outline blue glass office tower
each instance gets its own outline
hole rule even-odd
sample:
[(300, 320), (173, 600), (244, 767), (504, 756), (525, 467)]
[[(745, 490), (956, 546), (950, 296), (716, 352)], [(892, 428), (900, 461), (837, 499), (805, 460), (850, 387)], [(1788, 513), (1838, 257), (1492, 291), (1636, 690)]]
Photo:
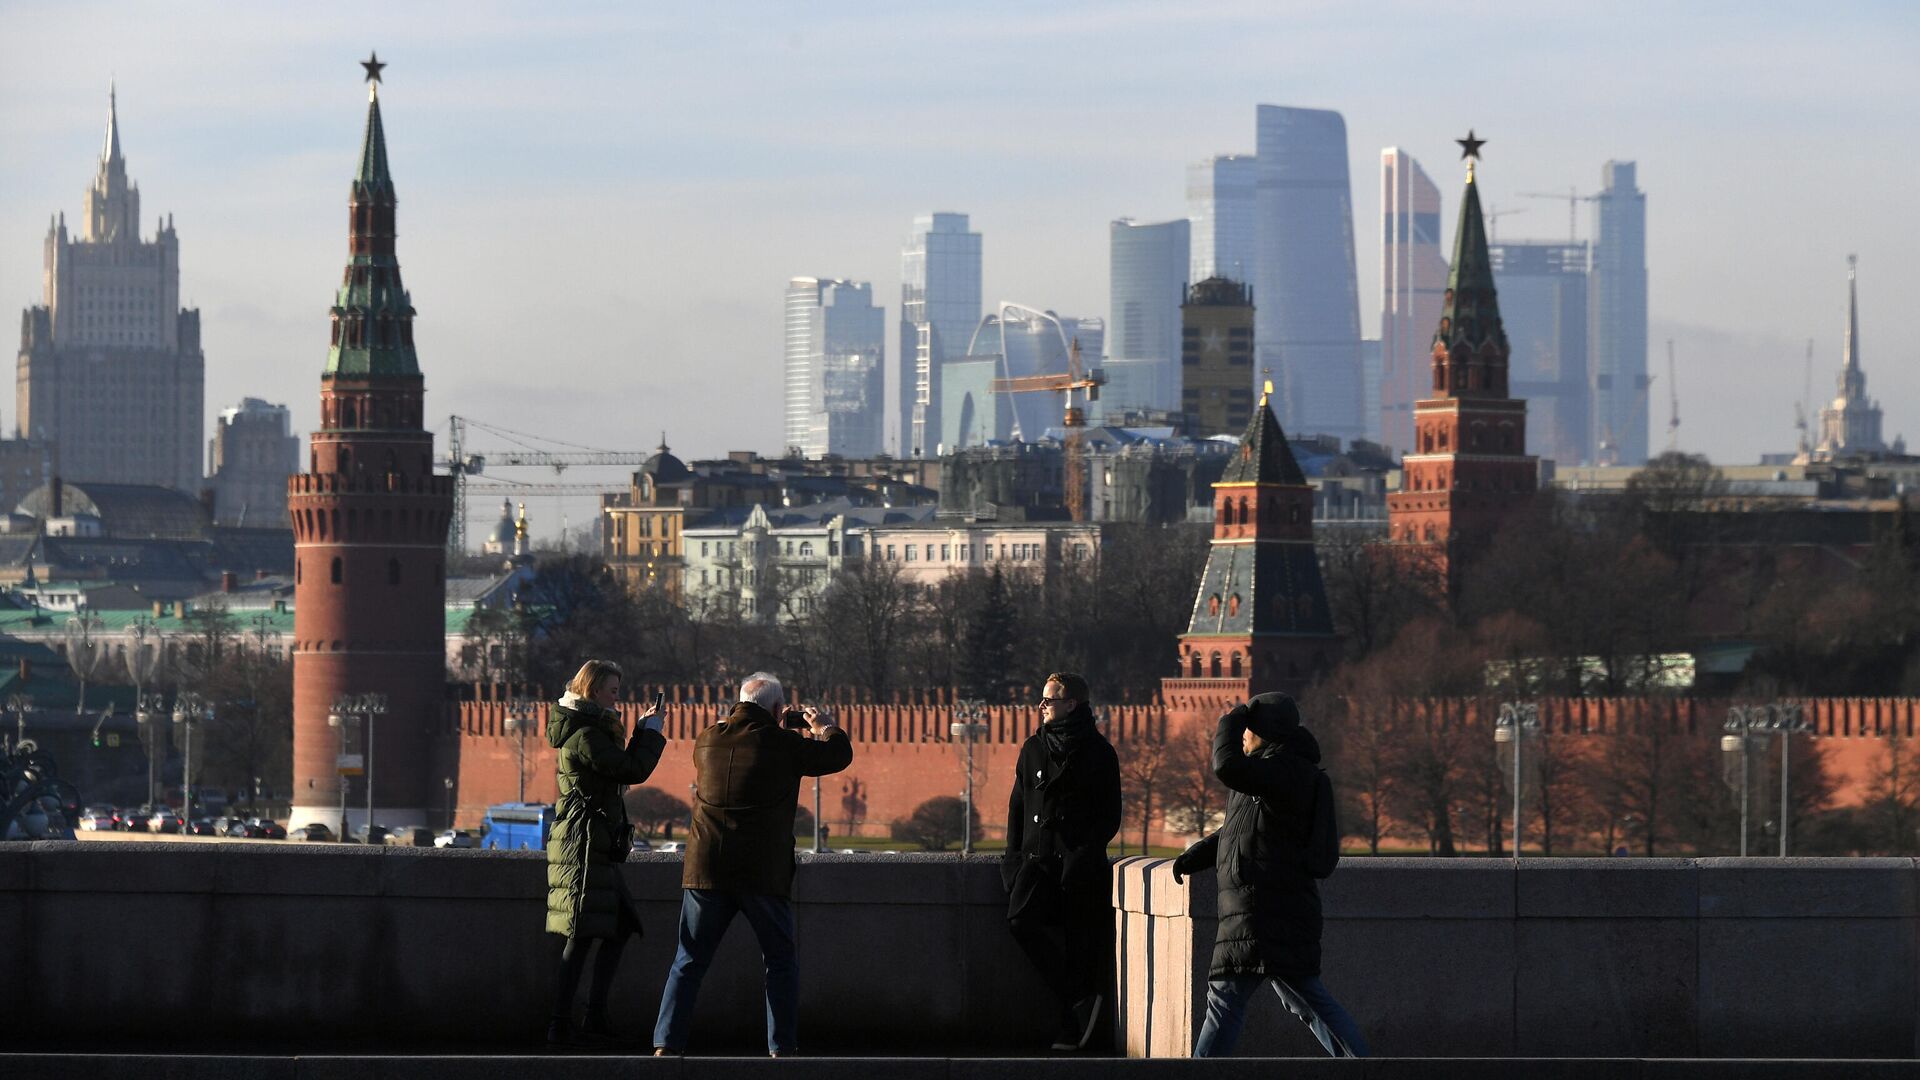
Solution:
[(881, 452), (885, 417), (884, 308), (874, 306), (869, 283), (810, 277), (791, 278), (786, 293), (785, 328), (785, 448), (810, 458), (825, 456), (870, 457)]
[(1257, 159), (1252, 155), (1220, 155), (1189, 166), (1187, 192), (1189, 215), (1192, 225), (1190, 283), (1197, 283), (1217, 276), (1242, 284), (1251, 283), (1255, 262), (1255, 199), (1257, 183)]
[(1347, 440), (1364, 437), (1362, 369), (1350, 182), (1345, 124), (1338, 112), (1263, 105), (1257, 111), (1255, 220), (1256, 384), (1271, 367), (1278, 394), (1282, 426), (1295, 435), (1329, 434)]
[(1636, 164), (1611, 160), (1603, 165), (1602, 190), (1595, 198), (1594, 233), (1589, 280), (1590, 358), (1594, 378), (1592, 433), (1597, 442), (1592, 460), (1599, 464), (1642, 465), (1648, 457), (1648, 376), (1647, 365), (1648, 293), (1645, 251), (1645, 194), (1636, 188)]
[(898, 413), (897, 446), (900, 457), (936, 455), (941, 442), (941, 374), (943, 361), (964, 356), (971, 336), (982, 316), (982, 235), (969, 230), (968, 215), (956, 213), (934, 213), (915, 217), (912, 235), (903, 253), (901, 318), (895, 382)]
[[(1146, 225), (1123, 219), (1110, 223), (1110, 334), (1105, 369), (1108, 381), (1098, 406), (1101, 413), (1134, 409), (1167, 411), (1179, 409), (1178, 371), (1181, 346), (1181, 311), (1190, 265), (1190, 222), (1184, 219)], [(1097, 354), (1087, 353), (1087, 342), (1081, 342), (1083, 363), (1090, 367), (1099, 363)]]

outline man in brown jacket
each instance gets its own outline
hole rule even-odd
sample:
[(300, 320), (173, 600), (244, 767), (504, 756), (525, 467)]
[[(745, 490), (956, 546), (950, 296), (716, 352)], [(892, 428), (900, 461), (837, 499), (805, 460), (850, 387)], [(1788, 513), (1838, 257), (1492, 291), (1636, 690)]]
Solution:
[(700, 985), (734, 915), (744, 913), (758, 940), (764, 958), (768, 1050), (775, 1057), (796, 1051), (799, 982), (790, 891), (795, 868), (794, 825), (801, 778), (839, 773), (852, 762), (851, 741), (823, 708), (808, 706), (793, 713), (796, 722), (804, 717), (807, 736), (783, 726), (784, 690), (775, 676), (759, 671), (742, 683), (739, 701), (727, 718), (699, 734), (694, 747), (697, 787), (683, 870), (683, 904), (678, 927), (678, 950), (664, 990), (654, 1036), (656, 1054), (683, 1054)]

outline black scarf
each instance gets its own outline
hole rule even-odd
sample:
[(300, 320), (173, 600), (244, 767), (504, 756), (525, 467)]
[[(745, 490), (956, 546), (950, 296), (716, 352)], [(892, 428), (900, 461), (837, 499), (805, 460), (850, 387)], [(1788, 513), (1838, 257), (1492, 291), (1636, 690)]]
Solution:
[(1089, 739), (1098, 734), (1091, 708), (1084, 702), (1079, 702), (1073, 712), (1064, 717), (1042, 725), (1041, 729), (1050, 762), (1057, 766), (1061, 765)]

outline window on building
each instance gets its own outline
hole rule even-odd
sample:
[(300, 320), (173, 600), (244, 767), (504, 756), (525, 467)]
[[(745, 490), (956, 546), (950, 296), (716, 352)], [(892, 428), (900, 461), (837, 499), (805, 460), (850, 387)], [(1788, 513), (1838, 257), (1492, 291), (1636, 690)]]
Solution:
[(401, 582), (401, 565), (398, 559), (390, 559), (388, 565), (388, 579), (389, 585), (399, 585)]
[(336, 584), (342, 583), (343, 571), (341, 558), (336, 556), (331, 560), (331, 583)]
[(896, 561), (896, 545), (890, 544), (886, 546), (886, 561)]
[(814, 553), (812, 544), (808, 541), (802, 541), (799, 545), (798, 552), (801, 557), (806, 558), (812, 557)]
[(1231, 676), (1237, 678), (1241, 677), (1243, 672), (1242, 663), (1242, 656), (1237, 650), (1231, 654), (1230, 663), (1230, 672)]
[(1214, 678), (1219, 678), (1222, 674), (1222, 661), (1221, 654), (1217, 652), (1213, 652), (1210, 657), (1210, 675)]
[(905, 546), (905, 555), (906, 561), (916, 561), (917, 549), (916, 545), (909, 544)]

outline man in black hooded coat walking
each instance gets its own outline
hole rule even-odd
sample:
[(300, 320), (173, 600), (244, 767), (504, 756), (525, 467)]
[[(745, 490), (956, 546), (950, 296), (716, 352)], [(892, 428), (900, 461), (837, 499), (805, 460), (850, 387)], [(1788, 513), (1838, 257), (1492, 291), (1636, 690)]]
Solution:
[(1301, 723), (1298, 706), (1290, 696), (1277, 692), (1258, 695), (1220, 717), (1211, 747), (1214, 774), (1231, 790), (1224, 826), (1174, 860), (1174, 879), (1218, 867), (1218, 925), (1210, 969), (1205, 1021), (1193, 1051), (1195, 1057), (1231, 1055), (1243, 1026), (1247, 1004), (1268, 979), (1290, 1011), (1307, 1021), (1333, 1056), (1366, 1057), (1367, 1046), (1353, 1019), (1320, 982), (1322, 911), (1317, 885), (1306, 864), (1309, 827), (1313, 817), (1320, 757), (1317, 741)]
[(1112, 948), (1112, 873), (1107, 850), (1121, 823), (1121, 794), (1117, 754), (1095, 725), (1086, 681), (1079, 675), (1057, 672), (1046, 679), (1040, 700), (1043, 724), (1021, 747), (1011, 793), (1002, 877), (1009, 894), (1009, 929), (1061, 1003), (1060, 1031), (1051, 1047), (1061, 1050), (1088, 1049), (1103, 1016)]

